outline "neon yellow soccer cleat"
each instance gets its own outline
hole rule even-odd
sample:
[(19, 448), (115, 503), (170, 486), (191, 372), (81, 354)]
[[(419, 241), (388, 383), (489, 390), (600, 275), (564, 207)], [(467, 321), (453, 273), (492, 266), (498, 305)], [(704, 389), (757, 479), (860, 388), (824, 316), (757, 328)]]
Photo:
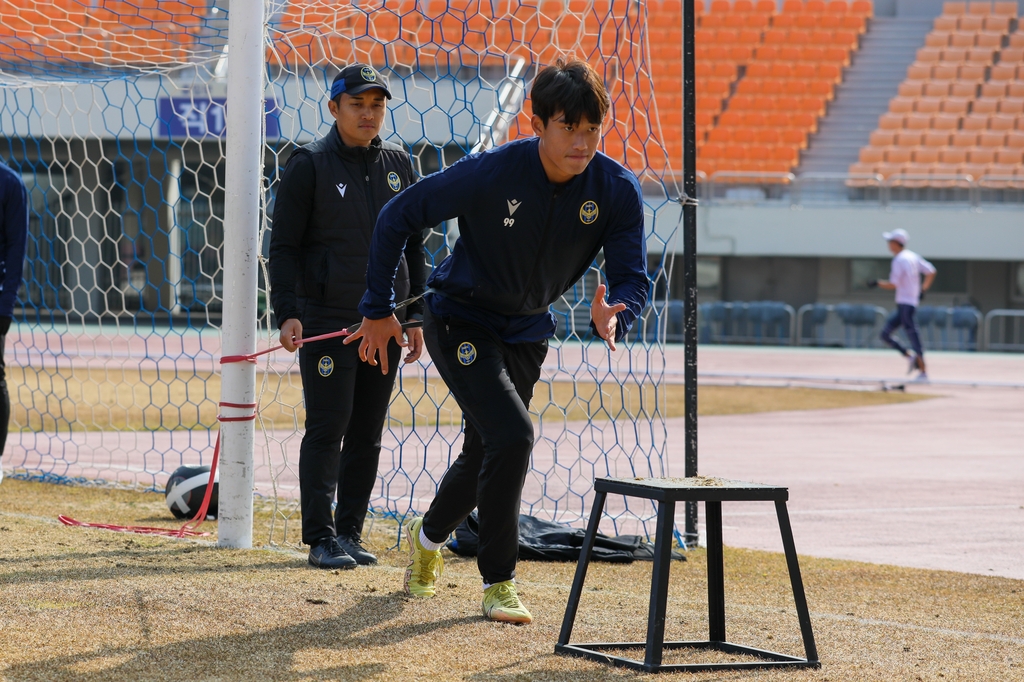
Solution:
[(414, 597), (429, 598), (435, 596), (435, 582), (441, 575), (443, 571), (443, 558), (440, 550), (432, 551), (425, 549), (418, 539), (423, 520), (421, 516), (413, 520), (407, 527), (407, 537), (411, 548), (410, 561), (404, 577), (404, 589), (407, 594)]
[(510, 580), (494, 584), (485, 590), (482, 605), (484, 616), (491, 620), (516, 624), (528, 624), (532, 622), (532, 616), (519, 599), (514, 582)]

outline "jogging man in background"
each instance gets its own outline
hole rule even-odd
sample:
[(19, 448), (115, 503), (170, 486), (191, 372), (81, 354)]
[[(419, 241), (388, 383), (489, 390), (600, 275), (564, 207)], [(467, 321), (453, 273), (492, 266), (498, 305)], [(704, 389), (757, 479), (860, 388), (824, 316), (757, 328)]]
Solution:
[(629, 170), (597, 151), (610, 101), (600, 76), (584, 61), (559, 62), (538, 72), (531, 92), (533, 138), (515, 141), (465, 158), (409, 188), (382, 211), (375, 228), (367, 273), (367, 291), (359, 307), (364, 316), (361, 328), (345, 342), (359, 341), (359, 356), (387, 372), (389, 360), (384, 350), (402, 331), (392, 312), (396, 298), (392, 285), (403, 247), (411, 234), (457, 217), (460, 234), (451, 254), (430, 276), (423, 337), (434, 364), (464, 412), (465, 430), (462, 453), (445, 474), (427, 514), (410, 522), (407, 531), (412, 552), (404, 589), (413, 596), (432, 597), (443, 566), (440, 548), (457, 526), (477, 507), (479, 522), (478, 566), (483, 579), (483, 614), (491, 620), (525, 624), (533, 618), (519, 599), (514, 581), (518, 552), (520, 502), (535, 437), (529, 406), (556, 323), (548, 307), (584, 275), (603, 247), (607, 284), (597, 286), (591, 308), (593, 330), (613, 351), (647, 302), (648, 288), (641, 188)]
[[(377, 473), (382, 433), (401, 351), (393, 340), (383, 351), (393, 370), (385, 375), (360, 361), (355, 347), (346, 347), (339, 337), (301, 345), (302, 339), (343, 329), (359, 321), (358, 304), (365, 291), (365, 274), (371, 236), (379, 212), (387, 202), (415, 181), (408, 152), (379, 138), (391, 92), (379, 72), (364, 63), (345, 66), (333, 81), (328, 109), (335, 122), (327, 136), (297, 149), (288, 160), (276, 198), (269, 256), (271, 296), (283, 347), (292, 352), (298, 348), (306, 417), (299, 459), (302, 541), (310, 546), (309, 564), (324, 569), (353, 568), (358, 564), (375, 564), (377, 558), (362, 546), (361, 533)], [(407, 234), (395, 289), (401, 298), (422, 294), (426, 270), (421, 233), (416, 230)], [(422, 329), (408, 329), (408, 363), (418, 359), (422, 348)], [(416, 303), (399, 314), (422, 315), (422, 305)], [(337, 492), (337, 506), (332, 516), (331, 506)]]
[[(894, 256), (888, 280), (874, 280), (867, 284), (889, 290), (895, 290), (896, 309), (889, 317), (881, 333), (881, 338), (910, 360), (910, 371), (916, 369), (920, 371), (919, 380), (927, 380), (926, 368), (923, 349), (916, 324), (915, 315), (922, 293), (930, 288), (937, 272), (935, 267), (921, 256), (905, 247), (909, 237), (908, 233), (901, 228), (882, 234)], [(891, 334), (902, 325), (912, 348), (908, 350)]]
[[(17, 294), (22, 278), (28, 231), (28, 216), (27, 189), (20, 175), (0, 161), (0, 459), (4, 453), (10, 418), (10, 403), (5, 371), (4, 352), (7, 334), (11, 325)], [(0, 483), (3, 479), (2, 461), (0, 462)]]

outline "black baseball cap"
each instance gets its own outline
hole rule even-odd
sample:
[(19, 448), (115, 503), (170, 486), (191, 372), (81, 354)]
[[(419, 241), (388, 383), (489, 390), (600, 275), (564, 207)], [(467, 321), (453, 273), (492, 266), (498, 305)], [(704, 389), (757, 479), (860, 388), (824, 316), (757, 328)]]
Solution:
[(356, 95), (372, 88), (380, 88), (388, 99), (392, 98), (387, 82), (376, 69), (366, 64), (358, 63), (343, 67), (332, 82), (330, 93), (330, 99), (334, 99), (344, 92), (352, 95)]

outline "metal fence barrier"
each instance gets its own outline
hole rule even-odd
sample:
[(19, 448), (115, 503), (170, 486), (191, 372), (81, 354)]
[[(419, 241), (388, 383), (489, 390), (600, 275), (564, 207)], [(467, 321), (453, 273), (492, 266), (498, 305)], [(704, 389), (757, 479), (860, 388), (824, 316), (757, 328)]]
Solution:
[(883, 307), (864, 304), (823, 304), (818, 303), (801, 306), (797, 313), (797, 345), (870, 348), (883, 346), (879, 334), (889, 313)]
[(995, 309), (985, 314), (984, 323), (985, 332), (984, 337), (986, 350), (993, 351), (1011, 351), (1024, 352), (1024, 310)]
[(768, 204), (787, 204), (793, 206), (828, 205), (838, 204), (885, 208), (893, 204), (931, 202), (966, 205), (973, 209), (983, 204), (989, 206), (999, 205), (1016, 208), (1024, 203), (1024, 176), (1003, 175), (935, 174), (896, 173), (887, 176), (871, 173), (804, 173), (800, 174), (744, 171), (717, 171), (706, 177), (699, 176), (698, 196), (709, 204), (747, 205)]
[(976, 351), (982, 349), (983, 318), (979, 310), (971, 306), (946, 307), (932, 306), (919, 306), (916, 312), (916, 319), (923, 347), (928, 350), (943, 350)]
[(758, 301), (756, 302), (714, 302), (701, 304), (698, 308), (698, 319), (699, 341), (703, 343), (733, 343), (765, 345), (792, 345), (796, 326), (796, 317), (794, 309), (786, 303), (771, 301)]

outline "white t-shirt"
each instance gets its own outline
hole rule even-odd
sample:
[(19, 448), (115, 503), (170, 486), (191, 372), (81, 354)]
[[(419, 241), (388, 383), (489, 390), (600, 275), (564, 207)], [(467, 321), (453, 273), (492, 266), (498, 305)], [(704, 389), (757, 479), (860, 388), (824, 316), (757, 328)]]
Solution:
[(916, 253), (905, 248), (893, 258), (890, 272), (889, 281), (896, 286), (895, 303), (917, 306), (920, 300), (921, 286), (921, 275), (936, 273), (936, 269), (931, 263)]

